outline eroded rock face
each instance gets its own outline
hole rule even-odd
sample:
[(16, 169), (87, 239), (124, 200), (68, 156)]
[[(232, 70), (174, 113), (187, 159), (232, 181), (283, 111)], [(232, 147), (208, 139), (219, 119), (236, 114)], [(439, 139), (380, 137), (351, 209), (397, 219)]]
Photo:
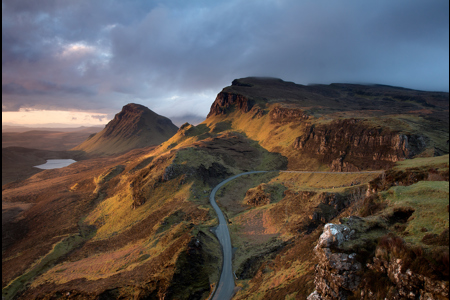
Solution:
[(316, 290), (306, 299), (311, 300), (327, 299), (326, 300), (338, 299), (343, 300), (348, 298), (358, 287), (361, 279), (358, 273), (361, 269), (361, 263), (357, 261), (355, 253), (349, 254), (336, 252), (344, 242), (352, 238), (355, 232), (345, 225), (329, 223), (325, 225), (324, 230), (314, 250), (315, 254), (318, 259), (318, 263), (315, 269), (315, 280)]
[(241, 111), (245, 113), (249, 112), (253, 106), (253, 102), (242, 95), (238, 94), (231, 93), (225, 92), (220, 92), (217, 96), (214, 102), (211, 107), (210, 112), (207, 117), (207, 118), (211, 116), (225, 114), (230, 111), (233, 106), (234, 106)]
[(272, 122), (291, 122), (307, 120), (310, 117), (300, 109), (294, 109), (284, 108), (279, 106), (275, 106), (269, 113), (270, 118)]
[(319, 157), (324, 163), (328, 163), (333, 171), (357, 171), (364, 168), (384, 168), (395, 162), (405, 158), (410, 158), (424, 150), (426, 146), (426, 141), (422, 136), (416, 135), (406, 135), (379, 128), (371, 128), (364, 124), (359, 120), (352, 119), (348, 120), (338, 120), (326, 125), (314, 126), (314, 125), (306, 127), (302, 136), (298, 137), (293, 144), (294, 149)]
[[(407, 249), (387, 249), (379, 244), (375, 250), (374, 258), (364, 257), (359, 253), (349, 253), (348, 243), (360, 242), (360, 234), (370, 230), (371, 226), (365, 218), (351, 217), (346, 220), (346, 224), (326, 224), (314, 250), (318, 263), (315, 269), (315, 291), (308, 296), (307, 300), (345, 300), (351, 296), (351, 299), (372, 300), (386, 299), (393, 300), (408, 299), (435, 300), (448, 299), (449, 293), (449, 281), (433, 278), (413, 271), (413, 266), (407, 258), (398, 258)], [(356, 259), (367, 259), (363, 264)]]
[[(206, 266), (211, 260), (216, 259), (205, 247), (205, 242), (212, 239), (200, 230), (196, 237), (192, 237), (186, 248), (177, 259), (175, 272), (168, 288), (165, 296), (158, 298), (161, 299), (188, 299), (197, 300), (204, 299), (204, 294), (210, 292), (210, 284)], [(149, 299), (157, 299), (157, 297)]]
[[(401, 259), (392, 257), (389, 261), (382, 258), (374, 257), (372, 264), (368, 263), (367, 265), (368, 269), (380, 274), (379, 276), (387, 276), (395, 287), (396, 293), (391, 296), (395, 299), (422, 299), (426, 300), (443, 299), (448, 299), (449, 293), (449, 281), (433, 280), (426, 276), (412, 272), (409, 268), (405, 270), (404, 265), (404, 261)], [(362, 294), (368, 295), (375, 294), (372, 290), (362, 288)], [(376, 298), (370, 296), (367, 298), (376, 300)]]
[(257, 187), (252, 189), (247, 190), (244, 200), (244, 204), (245, 203), (252, 206), (260, 206), (268, 204), (271, 202), (270, 194), (264, 191), (261, 186)]

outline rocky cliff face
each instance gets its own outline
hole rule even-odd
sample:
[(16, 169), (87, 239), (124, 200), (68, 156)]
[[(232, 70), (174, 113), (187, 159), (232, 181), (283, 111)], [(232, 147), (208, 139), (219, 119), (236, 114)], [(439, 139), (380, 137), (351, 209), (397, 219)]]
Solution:
[[(405, 267), (405, 261), (400, 258), (392, 258), (388, 260), (376, 257), (373, 258), (373, 263), (368, 263), (367, 267), (381, 278), (386, 277), (391, 281), (392, 286), (388, 292), (390, 292), (390, 299), (421, 299), (425, 300), (442, 299), (448, 299), (449, 293), (449, 281), (433, 280), (432, 278), (416, 273)], [(365, 298), (377, 300), (376, 291), (369, 287), (361, 288), (361, 297), (367, 296)]]
[[(208, 115), (207, 124), (212, 126), (216, 120), (211, 116), (220, 116), (232, 125), (231, 127), (243, 131), (269, 149), (284, 154), (289, 160), (289, 166), (296, 169), (304, 169), (319, 165), (326, 165), (333, 171), (341, 172), (368, 169), (388, 169), (394, 162), (418, 155), (427, 150), (430, 155), (441, 155), (448, 152), (448, 132), (445, 128), (449, 120), (440, 113), (448, 110), (448, 94), (422, 92), (391, 87), (336, 84), (304, 86), (269, 78), (245, 78), (233, 81), (232, 85), (223, 89), (217, 96)], [(242, 113), (247, 116), (241, 118)], [(435, 151), (431, 154), (433, 146)]]
[(429, 263), (425, 258), (421, 258), (420, 250), (409, 249), (400, 238), (393, 235), (389, 235), (382, 238), (376, 247), (374, 258), (366, 257), (360, 253), (354, 252), (343, 244), (360, 242), (361, 224), (366, 221), (357, 217), (350, 217), (345, 224), (326, 224), (314, 250), (318, 263), (315, 268), (315, 291), (308, 296), (307, 300), (335, 300), (358, 299), (376, 300), (381, 299), (448, 299), (449, 291), (449, 281), (422, 274), (418, 271), (418, 264), (423, 264), (422, 269), (427, 267)]
[(218, 115), (225, 114), (231, 111), (234, 106), (241, 111), (246, 113), (252, 109), (254, 103), (246, 97), (242, 95), (234, 93), (224, 92), (220, 92), (217, 96), (211, 107), (210, 112), (207, 117)]
[(344, 225), (330, 223), (325, 225), (324, 230), (318, 241), (317, 246), (313, 249), (318, 260), (315, 270), (315, 278), (314, 282), (316, 286), (316, 290), (306, 299), (311, 300), (318, 300), (322, 299), (327, 300), (335, 299), (346, 300), (356, 290), (361, 280), (359, 273), (362, 267), (361, 263), (356, 260), (356, 253), (349, 253), (351, 254), (341, 253), (336, 251), (343, 243), (351, 238), (355, 233), (355, 231)]
[(410, 158), (424, 150), (427, 146), (425, 137), (418, 135), (407, 135), (394, 132), (384, 128), (371, 128), (356, 119), (351, 119), (347, 120), (340, 120), (324, 125), (313, 125), (306, 127), (302, 135), (295, 140), (293, 144), (294, 149), (317, 157), (324, 163), (329, 164), (332, 171), (357, 171), (361, 169), (371, 168), (376, 169), (389, 167), (392, 163), (405, 158)]
[(307, 120), (310, 116), (303, 111), (304, 110), (298, 109), (293, 109), (285, 108), (278, 106), (277, 106), (270, 110), (269, 116), (272, 122), (284, 123), (293, 122), (299, 122)]

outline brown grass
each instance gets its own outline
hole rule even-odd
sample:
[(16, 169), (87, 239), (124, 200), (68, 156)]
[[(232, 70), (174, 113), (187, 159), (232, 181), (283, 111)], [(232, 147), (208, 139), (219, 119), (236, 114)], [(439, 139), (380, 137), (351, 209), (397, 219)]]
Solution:
[[(408, 269), (416, 273), (438, 280), (448, 280), (448, 268), (449, 266), (448, 245), (445, 250), (441, 248), (430, 249), (426, 249), (421, 246), (417, 245), (416, 246), (408, 244), (401, 238), (392, 233), (390, 233), (379, 240), (378, 247), (376, 251), (376, 256), (387, 261), (398, 259), (402, 259), (402, 272), (404, 272)], [(448, 229), (445, 230), (443, 234), (448, 234)]]

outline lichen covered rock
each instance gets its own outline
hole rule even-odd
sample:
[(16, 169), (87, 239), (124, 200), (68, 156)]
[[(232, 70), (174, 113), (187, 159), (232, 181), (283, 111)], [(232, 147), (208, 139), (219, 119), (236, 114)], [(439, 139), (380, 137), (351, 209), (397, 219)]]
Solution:
[(309, 300), (318, 299), (324, 299), (328, 300), (335, 299), (346, 299), (358, 288), (360, 281), (360, 277), (358, 273), (361, 269), (361, 263), (356, 260), (356, 253), (349, 254), (337, 252), (340, 246), (346, 241), (352, 238), (355, 232), (345, 225), (341, 224), (333, 224), (329, 223), (325, 225), (324, 230), (318, 241), (317, 245), (314, 249), (315, 254), (318, 259), (318, 263), (315, 269), (315, 281), (316, 289), (308, 298)]

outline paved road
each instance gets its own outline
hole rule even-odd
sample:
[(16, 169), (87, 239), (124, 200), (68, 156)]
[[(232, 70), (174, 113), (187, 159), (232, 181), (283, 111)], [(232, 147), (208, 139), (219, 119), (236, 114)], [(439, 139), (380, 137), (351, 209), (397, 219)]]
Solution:
[(268, 171), (254, 171), (252, 172), (247, 172), (236, 175), (223, 181), (213, 189), (210, 195), (210, 202), (218, 216), (219, 224), (215, 232), (215, 233), (218, 238), (223, 250), (223, 263), (221, 275), (212, 300), (230, 300), (233, 294), (235, 284), (233, 271), (232, 268), (232, 250), (230, 236), (226, 220), (222, 212), (215, 201), (215, 194), (222, 186), (238, 177), (249, 174), (260, 173), (264, 173)]
[[(231, 177), (223, 181), (213, 189), (210, 195), (210, 202), (217, 214), (218, 215), (219, 223), (215, 233), (218, 238), (223, 250), (223, 263), (221, 275), (214, 294), (212, 300), (230, 300), (233, 294), (234, 286), (235, 288), (234, 274), (232, 268), (232, 252), (231, 241), (226, 219), (215, 201), (215, 194), (225, 184), (241, 176), (250, 174), (271, 172), (273, 171), (252, 171), (239, 174)], [(370, 171), (348, 172), (305, 171), (284, 171), (274, 170), (274, 172), (301, 173), (330, 173), (334, 174), (377, 173), (381, 173), (384, 171)]]

